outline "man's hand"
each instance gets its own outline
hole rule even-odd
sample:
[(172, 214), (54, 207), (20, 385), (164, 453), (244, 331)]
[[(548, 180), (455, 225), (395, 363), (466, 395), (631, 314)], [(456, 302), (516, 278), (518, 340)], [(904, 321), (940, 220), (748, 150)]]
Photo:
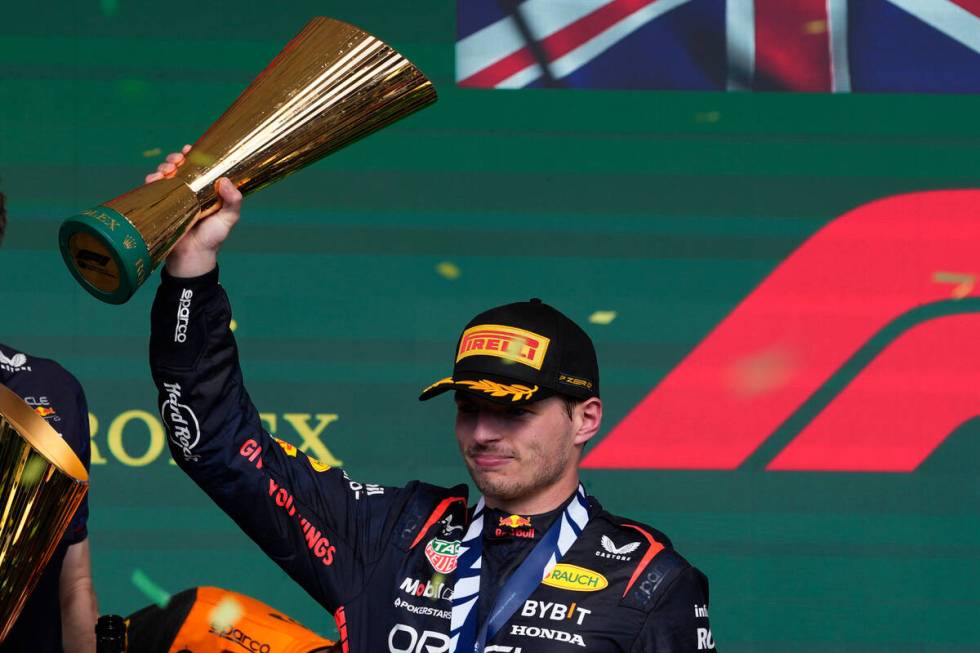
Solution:
[[(218, 180), (216, 190), (222, 201), (222, 208), (216, 213), (201, 220), (181, 238), (171, 251), (166, 260), (166, 266), (169, 273), (176, 277), (195, 277), (211, 271), (217, 265), (217, 252), (240, 217), (242, 195), (230, 180), (224, 177)], [(190, 151), (190, 145), (185, 145), (181, 152), (168, 155), (165, 162), (159, 165), (157, 171), (146, 176), (146, 184), (159, 179), (173, 177), (178, 167), (184, 163), (186, 154)]]

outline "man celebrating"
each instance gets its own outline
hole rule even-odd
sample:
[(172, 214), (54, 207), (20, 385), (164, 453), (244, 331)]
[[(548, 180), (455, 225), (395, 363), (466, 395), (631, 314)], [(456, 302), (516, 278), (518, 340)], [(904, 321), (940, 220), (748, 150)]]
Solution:
[[(358, 483), (266, 433), (243, 385), (227, 296), (218, 282), (217, 251), (239, 217), (241, 194), (224, 178), (218, 184), (223, 210), (200, 222), (176, 246), (167, 261), (152, 312), (151, 364), (175, 461), (224, 509), (259, 546), (335, 617), (344, 651), (389, 653), (627, 651), (636, 653), (712, 650), (706, 577), (674, 552), (667, 537), (652, 528), (607, 513), (579, 484), (577, 465), (583, 447), (600, 427), (602, 408), (595, 351), (586, 333), (558, 311), (536, 299), (494, 308), (473, 318), (460, 337), (453, 374), (422, 391), (423, 400), (453, 389), (458, 409), (456, 435), (465, 464), (482, 495), (471, 508), (466, 485), (445, 489), (414, 480), (402, 488)], [(175, 153), (148, 181), (173, 173), (184, 157)]]

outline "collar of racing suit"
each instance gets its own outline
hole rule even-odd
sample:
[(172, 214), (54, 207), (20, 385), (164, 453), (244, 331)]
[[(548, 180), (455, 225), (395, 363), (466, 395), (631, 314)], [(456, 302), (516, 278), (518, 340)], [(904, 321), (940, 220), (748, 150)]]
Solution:
[(575, 494), (573, 493), (555, 509), (547, 512), (535, 515), (521, 515), (486, 507), (484, 515), (483, 534), (484, 539), (492, 542), (497, 541), (538, 541), (552, 524), (563, 512)]
[(540, 539), (563, 513), (569, 502), (575, 497), (574, 493), (553, 510), (535, 515), (520, 515), (489, 508), (484, 508), (483, 532), (484, 578), (482, 582), (478, 606), (478, 622), (482, 623), (489, 613), (502, 586), (531, 550), (536, 542)]

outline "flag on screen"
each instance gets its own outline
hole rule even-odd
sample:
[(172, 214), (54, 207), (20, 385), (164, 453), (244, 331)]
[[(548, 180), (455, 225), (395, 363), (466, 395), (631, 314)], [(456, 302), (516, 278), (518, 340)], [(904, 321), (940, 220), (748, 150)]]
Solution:
[(460, 86), (482, 88), (540, 88), (651, 89), (860, 92), (980, 93), (980, 0), (457, 0), (456, 80)]

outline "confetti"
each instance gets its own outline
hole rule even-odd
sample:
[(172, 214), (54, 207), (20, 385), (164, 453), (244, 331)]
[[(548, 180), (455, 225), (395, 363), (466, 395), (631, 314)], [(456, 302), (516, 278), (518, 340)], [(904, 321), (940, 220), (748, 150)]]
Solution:
[(143, 151), (143, 157), (150, 158), (158, 156), (162, 153), (162, 148), (159, 147)]
[(506, 343), (504, 350), (501, 352), (505, 354), (503, 360), (504, 364), (510, 365), (513, 364), (520, 359), (520, 355), (522, 351), (527, 345), (527, 340), (522, 337), (516, 337)]
[(744, 398), (752, 397), (779, 389), (785, 385), (794, 375), (797, 367), (795, 357), (788, 351), (778, 346), (742, 358), (734, 363), (729, 369), (727, 375), (727, 384), (733, 393)]
[(31, 456), (27, 462), (21, 477), (22, 485), (34, 485), (42, 476), (47, 466), (46, 460), (39, 456)]
[(461, 274), (459, 267), (453, 263), (448, 261), (442, 261), (436, 267), (436, 271), (446, 279), (453, 280), (457, 279)]
[[(432, 588), (438, 587), (444, 583), (445, 579), (445, 575), (439, 572), (435, 572), (430, 579)], [(432, 596), (433, 600), (437, 600), (439, 598), (436, 596)]]
[(236, 320), (235, 319), (231, 319), (230, 324), (229, 326), (231, 331), (234, 332), (237, 330), (238, 325)]
[(133, 584), (156, 605), (161, 608), (165, 608), (170, 601), (171, 595), (151, 580), (143, 571), (137, 569), (133, 571), (131, 579)]
[(948, 272), (936, 272), (933, 276), (933, 281), (937, 283), (944, 283), (957, 284), (952, 290), (951, 294), (954, 299), (962, 299), (971, 293), (974, 288), (976, 280), (976, 276), (971, 274), (964, 274)]
[(243, 608), (232, 596), (226, 595), (217, 603), (210, 613), (208, 618), (210, 624), (215, 630), (222, 631), (230, 629), (236, 624), (243, 614)]
[(710, 111), (706, 112), (699, 112), (695, 114), (695, 118), (696, 122), (703, 123), (716, 123), (720, 121), (721, 115), (720, 111)]
[(617, 318), (617, 311), (599, 310), (594, 312), (589, 316), (588, 321), (593, 324), (606, 325), (610, 324)]
[(201, 151), (191, 151), (186, 159), (195, 165), (209, 165), (215, 162), (216, 158), (213, 156)]
[(809, 35), (818, 35), (827, 33), (828, 29), (828, 25), (826, 20), (813, 20), (804, 24), (804, 32)]

